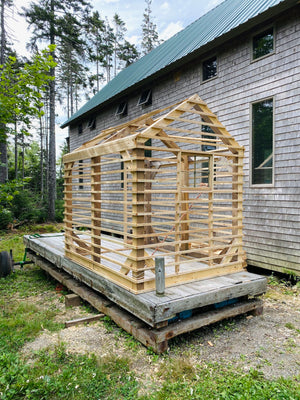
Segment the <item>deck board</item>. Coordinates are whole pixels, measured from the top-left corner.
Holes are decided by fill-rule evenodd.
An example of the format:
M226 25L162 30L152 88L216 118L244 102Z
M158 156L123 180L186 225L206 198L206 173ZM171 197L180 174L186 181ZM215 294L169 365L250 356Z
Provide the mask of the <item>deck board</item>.
M102 294L115 303L128 311L151 326L156 326L162 322L172 318L180 312L207 306L230 299L246 296L257 296L263 294L266 290L266 285L267 281L265 277L245 271L203 280L195 281L167 288L165 292L165 296L157 296L155 291L144 293L134 294L112 282L102 277L98 274L66 258L64 254L64 234L46 234L39 237L25 236L24 240L26 247L33 251L52 263L58 268L64 270L79 280Z

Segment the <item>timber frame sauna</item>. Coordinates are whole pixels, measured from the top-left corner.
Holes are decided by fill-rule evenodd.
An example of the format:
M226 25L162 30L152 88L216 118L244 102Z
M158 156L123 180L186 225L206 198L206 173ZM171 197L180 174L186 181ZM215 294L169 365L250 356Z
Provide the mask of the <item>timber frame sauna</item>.
M243 147L238 144L197 94L185 100L162 110L153 111L131 121L103 131L99 135L64 157L65 178L65 257L134 293L140 293L155 290L155 258L165 258L165 287L242 271L245 266L245 254L242 243Z

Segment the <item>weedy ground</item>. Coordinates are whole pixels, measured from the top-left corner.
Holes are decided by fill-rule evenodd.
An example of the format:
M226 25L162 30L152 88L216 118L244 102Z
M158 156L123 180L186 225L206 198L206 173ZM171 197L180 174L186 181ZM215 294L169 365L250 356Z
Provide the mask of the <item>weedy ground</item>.
M23 399L54 400L58 399L79 400L85 399L118 400L137 399L141 400L252 399L285 399L300 400L300 286L271 275L267 292L264 298L264 314L258 317L242 316L215 324L189 334L183 335L171 341L169 351L162 355L156 355L114 324L107 316L98 322L64 329L64 321L95 313L86 303L77 308L65 308L64 297L67 292L35 266L27 266L0 280L0 399ZM22 232L0 235L0 251L13 248L14 260L21 260L23 256ZM59 232L60 226L44 226L28 228L25 233Z

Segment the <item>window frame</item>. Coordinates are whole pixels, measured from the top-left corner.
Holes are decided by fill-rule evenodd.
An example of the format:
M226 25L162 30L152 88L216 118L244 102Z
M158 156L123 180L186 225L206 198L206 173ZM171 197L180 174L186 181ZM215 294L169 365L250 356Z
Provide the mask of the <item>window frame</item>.
M96 115L93 114L89 119L87 124L87 128L89 128L91 130L95 130L96 128Z
M83 131L83 125L81 121L79 124L78 122L77 128L77 132L79 136L82 135Z
M274 25L270 25L260 30L255 32L251 37L250 49L251 51L251 63L256 62L270 56L275 54L276 52L276 32L275 27ZM273 51L269 52L269 53L264 55L257 58L254 58L254 38L259 35L270 30L271 28L273 31Z
M152 105L152 89L150 88L143 90L140 95L139 99L137 103L137 106L140 106L145 107L151 105ZM142 101L143 95L146 94L145 98L146 99Z
M275 187L275 108L276 104L275 100L275 96L270 96L254 101L250 103L250 137L249 160L249 179L250 187L255 188L270 188ZM272 100L273 102L272 128L272 144L273 152L272 175L272 183L253 183L253 153L254 149L253 142L253 105L262 102Z
M204 83L205 83L217 78L218 76L218 59L217 55L214 55L210 57L203 60L201 66L201 82ZM216 73L213 77L205 79L204 78L204 63L215 59L216 61Z
M115 115L116 116L124 117L128 115L128 101L122 101L124 102L120 102L116 110Z

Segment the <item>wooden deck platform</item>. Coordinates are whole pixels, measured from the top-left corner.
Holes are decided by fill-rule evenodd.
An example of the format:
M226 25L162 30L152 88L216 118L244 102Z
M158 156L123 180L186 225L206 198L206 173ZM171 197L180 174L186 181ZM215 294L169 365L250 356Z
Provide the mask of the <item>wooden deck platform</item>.
M102 277L98 274L64 257L64 234L47 234L36 237L32 236L24 236L24 242L28 250L28 257L37 263L41 268L45 269L45 264L59 271L64 271L77 280L99 293L112 302L152 327L157 328L168 325L168 321L178 318L179 314L191 310L194 315L196 310L235 299L242 299L259 296L265 292L267 282L265 277L245 271L171 287L166 289L164 296L157 296L155 291L146 293L134 294Z

